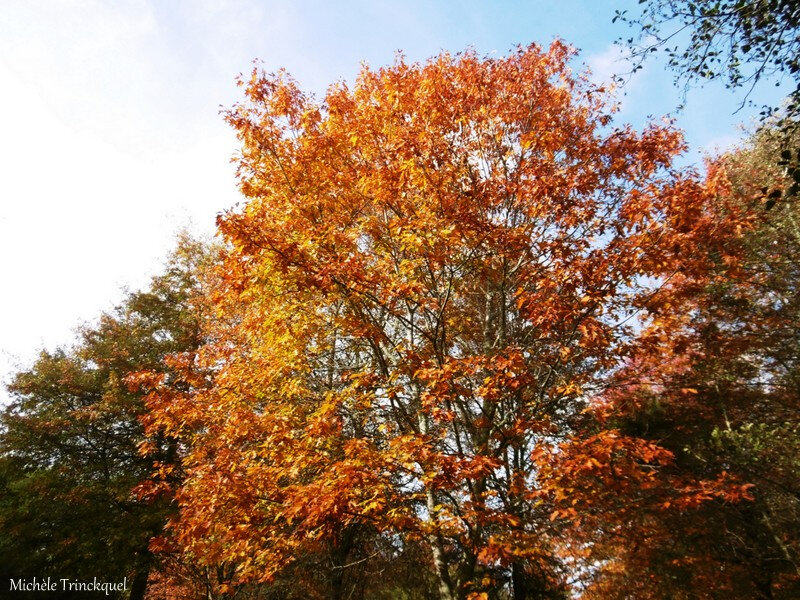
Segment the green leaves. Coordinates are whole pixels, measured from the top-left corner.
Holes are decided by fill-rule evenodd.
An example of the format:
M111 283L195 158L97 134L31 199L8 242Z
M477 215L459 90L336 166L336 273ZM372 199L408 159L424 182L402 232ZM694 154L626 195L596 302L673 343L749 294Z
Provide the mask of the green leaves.
M199 284L198 269L205 252L201 245L185 237L172 257L165 273L155 278L148 290L130 293L120 307L101 316L97 325L84 327L74 348L42 353L30 369L17 374L10 388L14 401L3 411L0 443L0 485L5 486L0 511L0 527L3 531L0 560L15 578L49 573L90 581L100 573L109 580L136 579L136 593L141 599L148 574L156 562L147 549L151 537L161 532L169 510L163 501L152 503L138 500L133 490L151 475L153 460L170 461L169 443L159 440L151 457L140 456L139 447L146 437L139 419L145 411L141 392L129 390L124 377L141 369L165 371L165 355L197 345L199 316L192 305Z

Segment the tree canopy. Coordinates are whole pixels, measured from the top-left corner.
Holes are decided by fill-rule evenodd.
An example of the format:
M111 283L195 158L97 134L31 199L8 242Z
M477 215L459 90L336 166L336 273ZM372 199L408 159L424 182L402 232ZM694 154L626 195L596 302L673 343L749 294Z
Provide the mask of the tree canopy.
M242 82L247 99L227 114L244 144L238 168L246 205L219 218L229 247L214 298L219 313L227 316L209 334L215 341L184 362L186 394L161 377L151 381L149 428L183 440L185 480L178 493L180 512L171 527L177 543L202 561L230 566L230 585L278 581L300 557L314 557L326 574L315 592L319 597L346 598L359 583L355 572L386 562L414 544L428 553L427 570L440 598L567 598L577 549L567 534L583 496L573 488L581 475L591 475L586 512L611 510L602 502L652 490L658 506L696 507L745 499L748 487L718 468L679 474L670 448L610 422L598 424L587 415L621 368L655 345L651 335L638 335L664 284L674 279L704 280L720 260L734 269L739 262L731 240L749 223L721 170L712 165L706 177L670 169L672 158L684 148L679 132L652 124L642 133L614 126L603 93L568 68L572 50L558 42L546 50L534 45L502 58L442 54L423 64L398 63L376 71L364 67L353 88L334 84L321 102L305 95L288 75L257 72Z

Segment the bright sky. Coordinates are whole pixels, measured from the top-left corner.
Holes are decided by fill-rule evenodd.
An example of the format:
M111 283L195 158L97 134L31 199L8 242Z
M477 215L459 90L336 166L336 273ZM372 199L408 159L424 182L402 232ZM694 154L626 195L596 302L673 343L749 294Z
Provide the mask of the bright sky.
M625 68L613 43L628 28L610 22L616 8L636 8L636 0L486 1L365 0L361 2L241 0L4 0L0 12L0 317L0 378L6 382L11 372L30 364L40 349L71 343L74 328L120 300L122 286L140 287L156 272L178 229L189 224L198 232L212 232L215 215L238 201L230 159L238 145L218 113L239 98L234 76L250 70L256 57L271 71L284 66L308 90L320 93L334 80L353 78L363 60L375 67L390 63L399 49L411 60L422 60L444 49L455 52L471 45L480 53L506 53L514 44L548 43L557 35L581 50L580 61L590 65L600 81ZM737 124L749 121L758 110L748 108L734 115L739 102L719 86L689 94L687 110L677 117L693 150L685 162L697 162L703 151L729 146L742 136ZM681 98L664 66L652 63L629 83L619 119L640 128L648 115L659 117L673 110ZM776 104L780 94L768 88L756 101Z

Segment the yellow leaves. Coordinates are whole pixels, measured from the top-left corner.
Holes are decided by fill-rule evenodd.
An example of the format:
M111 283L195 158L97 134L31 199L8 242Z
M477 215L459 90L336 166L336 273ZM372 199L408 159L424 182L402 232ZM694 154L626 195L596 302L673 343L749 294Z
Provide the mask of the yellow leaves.
M560 395L567 396L581 396L583 393L582 387L578 383L574 382L568 382L566 383L557 385L554 389L555 393Z
M590 457L588 461L591 465L596 466L594 467L602 468L603 466L596 458L592 457Z

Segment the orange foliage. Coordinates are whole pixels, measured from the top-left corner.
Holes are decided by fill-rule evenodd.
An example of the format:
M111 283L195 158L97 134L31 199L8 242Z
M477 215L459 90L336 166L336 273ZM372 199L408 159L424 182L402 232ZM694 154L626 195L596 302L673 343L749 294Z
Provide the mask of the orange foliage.
M273 580L297 557L332 551L340 569L352 550L342 533L352 528L426 544L441 598L478 597L499 586L509 586L518 598L564 590L570 565L564 560L566 517L630 510L630 497L672 510L745 491L724 481L683 482L678 494L665 494L665 481L656 476L673 462L670 450L608 428L573 437L587 421L587 399L600 393L611 375L643 345L655 348L678 316L670 314L641 336L635 335L636 312L675 300L653 293L653 286L678 277L700 277L711 268L708 257L692 249L742 225L743 220L703 210L712 198L726 194L725 174L713 168L703 182L695 173L670 171L671 159L685 147L678 132L654 124L640 134L627 127L613 128L605 94L568 69L573 52L558 41L545 51L534 44L503 58L481 58L472 52L375 70L364 67L353 88L335 83L320 102L304 94L288 75L255 72L243 82L246 99L226 115L243 143L238 172L247 204L220 217L219 229L230 245L213 298L219 318L206 333L214 341L197 354L182 358L183 382L163 381L149 397L148 428L180 439L184 478L176 495L181 515L171 526L178 545L207 564L234 565L233 583ZM581 493L585 485L598 486L598 495Z

